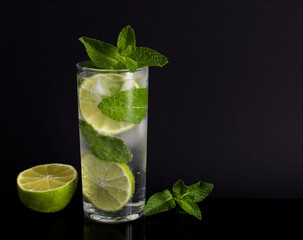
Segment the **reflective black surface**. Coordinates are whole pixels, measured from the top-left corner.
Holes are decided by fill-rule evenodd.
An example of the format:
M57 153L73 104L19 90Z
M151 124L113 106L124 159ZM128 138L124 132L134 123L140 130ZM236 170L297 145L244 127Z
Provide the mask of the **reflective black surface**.
M236 199L214 199L210 198L205 200L199 204L202 214L202 222L196 219L177 210L178 209L169 212L139 219L133 222L122 224L103 224L92 221L84 216L82 208L82 201L80 192L78 191L68 206L60 212L49 214L38 213L24 207L19 201L17 194L12 193L11 196L14 204L9 208L4 208L4 212L2 216L6 219L5 224L5 229L12 233L12 239L83 239L87 240L100 239L105 240L109 239L113 240L120 239L134 240L149 239L201 239L221 236L228 237L233 237L245 239L252 236L257 238L266 236L269 237L276 237L284 235L291 239L291 236L299 236L303 223L302 219L303 213L302 209L303 205L303 200Z

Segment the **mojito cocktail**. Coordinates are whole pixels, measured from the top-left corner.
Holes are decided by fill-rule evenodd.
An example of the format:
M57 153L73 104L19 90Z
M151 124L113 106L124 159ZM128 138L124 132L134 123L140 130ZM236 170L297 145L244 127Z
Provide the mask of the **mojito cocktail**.
M133 220L141 216L145 201L146 169L147 139L147 101L148 79L148 67L140 68L131 74L128 70L107 70L84 67L84 63L77 63L77 71L78 99L79 113L80 143L84 211L86 215L98 221L107 222L120 222Z
M137 47L134 30L128 25L122 29L119 34L116 46L99 40L87 37L78 38L83 44L90 60L77 64L77 74L81 160L82 182L84 209L85 214L91 218L103 222L124 222L136 219L142 215L145 202L146 169L148 88L148 66L157 66L161 67L168 63L167 57L154 50L146 47Z

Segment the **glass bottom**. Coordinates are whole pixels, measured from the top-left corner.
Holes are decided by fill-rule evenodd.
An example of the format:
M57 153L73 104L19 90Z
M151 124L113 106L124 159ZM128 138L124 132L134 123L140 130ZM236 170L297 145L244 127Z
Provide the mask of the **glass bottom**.
M145 205L145 199L139 202L133 203L135 202L129 203L121 210L116 212L107 212L100 210L96 208L84 198L83 201L84 212L87 217L98 222L107 223L120 223L133 221L141 217L143 213L144 203Z

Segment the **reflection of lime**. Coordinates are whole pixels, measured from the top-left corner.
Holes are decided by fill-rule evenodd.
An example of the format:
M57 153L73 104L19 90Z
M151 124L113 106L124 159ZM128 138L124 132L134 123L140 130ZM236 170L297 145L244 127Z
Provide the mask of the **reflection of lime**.
M104 211L116 211L122 209L127 203L132 196L134 191L135 185L134 177L130 169L126 164L122 164L111 162L101 160L97 158L90 152L87 152L82 155L81 161L82 171L82 181L83 193L86 198L97 208Z
M36 211L43 212L56 212L63 209L70 201L76 189L78 177L77 172L72 166L64 164L51 164L39 165L34 167L23 171L18 175L17 180L17 188L19 197L22 203L26 206Z
M85 121L91 125L98 133L105 135L115 135L129 130L135 126L135 124L116 121L102 114L101 110L98 107L98 105L104 97L112 96L121 91L129 90L135 88L140 88L140 86L136 83L134 79L125 79L122 75L116 74L96 74L91 77L84 79L79 89L79 105L81 114Z

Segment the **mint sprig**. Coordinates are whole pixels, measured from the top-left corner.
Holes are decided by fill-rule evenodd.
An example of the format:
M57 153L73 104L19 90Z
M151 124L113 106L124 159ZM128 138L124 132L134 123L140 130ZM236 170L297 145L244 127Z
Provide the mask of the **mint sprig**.
M200 220L202 219L202 215L200 209L196 203L200 202L204 199L209 195L213 188L213 184L200 181L198 183L188 186L185 185L183 181L180 178L173 186L173 194L167 189L162 192L152 195L147 202L142 213L146 216L156 214L167 211L174 208L178 205L187 213L195 217Z
M90 60L85 62L85 67L90 67L104 69L123 69L127 68L131 72L135 72L137 68L149 66L159 66L161 67L168 63L167 58L163 55L156 51L146 47L137 47L136 44L135 32L129 25L122 29L118 37L117 44L117 48L113 45L96 39L85 37L81 37L78 39L82 42L86 49L86 51Z

